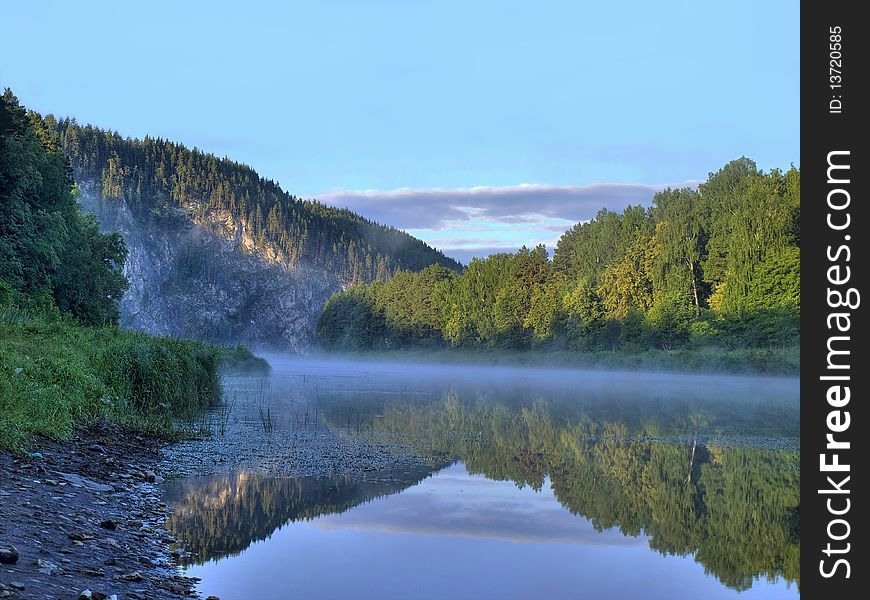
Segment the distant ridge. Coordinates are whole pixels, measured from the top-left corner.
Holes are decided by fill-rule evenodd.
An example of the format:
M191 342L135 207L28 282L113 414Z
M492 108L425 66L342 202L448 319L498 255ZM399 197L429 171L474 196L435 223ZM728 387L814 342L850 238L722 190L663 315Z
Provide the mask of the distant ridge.
M63 150L69 157L81 207L97 216L103 231L120 231L128 249L124 272L131 285L120 302L122 326L153 333L303 353L313 346L317 316L332 293L357 284L385 281L400 271L419 271L435 263L458 273L463 266L405 232L370 221L357 214L293 196L245 165L159 138L132 139L66 118L30 114L43 142Z
M131 139L90 125L82 126L68 118L57 121L48 116L45 123L57 131L60 145L70 157L75 178L81 184L89 185L105 198L124 198L135 211L160 219L175 208L187 212L197 224L211 226L220 223L232 234L240 236L247 248L274 263L291 269L302 262L327 269L346 284L386 280L399 269L417 271L436 263L458 272L463 269L459 263L403 231L376 223L346 209L338 209L310 200L303 200L282 190L274 181L265 179L249 166L160 138Z

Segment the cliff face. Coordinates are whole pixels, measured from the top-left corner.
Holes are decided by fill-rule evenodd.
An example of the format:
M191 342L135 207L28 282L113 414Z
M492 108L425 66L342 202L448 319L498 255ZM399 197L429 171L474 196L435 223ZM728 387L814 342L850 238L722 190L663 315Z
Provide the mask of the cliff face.
M328 297L343 286L338 279L323 269L300 262L289 269L269 256L257 254L249 240L221 214L210 214L206 222L195 223L191 215L179 208L162 215L137 214L124 199L102 198L93 185L82 184L79 200L83 208L97 216L103 230L121 232L129 249L125 269L130 286L121 303L121 325L155 334L179 336L216 342L266 347L285 351L304 352L312 347L317 316Z
M83 207L97 216L105 230L121 231L130 251L125 270L131 285L121 305L123 325L150 332L290 351L305 351L311 346L318 313L330 294L350 284L385 281L401 270L420 271L435 263L459 273L462 265L405 232L373 222L355 213L294 196L246 165L160 138L131 139L91 126L79 126L73 119L43 119L44 133L68 155Z

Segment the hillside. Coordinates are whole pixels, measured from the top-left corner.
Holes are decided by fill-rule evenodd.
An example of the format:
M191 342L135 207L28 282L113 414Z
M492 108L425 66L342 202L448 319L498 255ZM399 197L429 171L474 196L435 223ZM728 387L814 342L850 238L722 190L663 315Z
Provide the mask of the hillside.
M325 306L318 325L319 337L326 348L341 350L390 350L409 347L502 350L547 349L612 355L616 351L635 353L655 349L663 353L712 347L771 352L777 347L796 355L800 313L800 170L761 172L754 162L744 157L730 162L695 189L667 189L655 194L652 207L628 206L621 214L603 209L592 220L577 224L560 238L551 261L544 246L472 260L461 276L436 266L417 273L404 273L387 282L356 286L333 296Z
M345 209L338 209L293 196L245 165L159 138L132 139L69 119L57 120L47 115L41 132L69 156L82 207L97 216L104 231L121 231L129 251L125 272L131 284L121 303L121 321L126 326L150 332L224 342L252 344L301 351L311 342L318 313L326 299L334 292L354 284L385 281L400 270L418 271L434 263L459 273L461 265L417 239L394 228L381 226Z
M46 138L33 114L29 114L8 88L0 97L0 450L18 450L35 436L69 437L78 426L101 419L148 428L165 427L174 416L206 407L220 398L219 366L237 358L247 361L254 358L243 349L221 349L194 341L156 337L117 328L119 312L118 302L128 285L122 273L127 253L123 239L117 233L101 234L94 217L79 210L67 158Z

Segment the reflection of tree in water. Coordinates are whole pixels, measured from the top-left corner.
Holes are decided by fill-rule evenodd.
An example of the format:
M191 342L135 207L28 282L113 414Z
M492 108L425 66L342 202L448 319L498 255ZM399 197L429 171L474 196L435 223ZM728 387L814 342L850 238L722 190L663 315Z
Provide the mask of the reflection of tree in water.
M604 420L542 401L525 406L493 402L481 395L466 403L455 393L446 393L442 400L434 403L387 401L376 407L377 417L367 420L369 430L399 432L435 453L460 458L471 472L540 489L549 474L557 499L574 514L588 518L598 530L616 527L626 535L648 534L651 547L664 554L691 555L727 586L740 590L749 589L756 576L799 582L799 450L763 448L741 444L717 445L710 437L686 441L651 437L668 418L697 428L701 420L726 423L728 414L712 410L681 413L678 407L663 419L661 413L644 425L642 410L630 417L631 427L620 420Z
M240 553L253 543L267 538L286 523L312 519L325 514L340 513L371 500L396 493L421 481L437 468L402 475L389 481L369 481L338 475L323 478L309 477L286 479L266 477L251 473L240 473L168 483L166 497L175 507L166 525L175 537L186 540L188 550L196 554L186 564L200 564L209 560Z

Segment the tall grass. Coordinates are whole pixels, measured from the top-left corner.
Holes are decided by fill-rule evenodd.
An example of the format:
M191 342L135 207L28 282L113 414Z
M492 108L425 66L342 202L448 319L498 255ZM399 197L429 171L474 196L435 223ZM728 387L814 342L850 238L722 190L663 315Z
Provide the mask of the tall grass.
M188 415L219 401L221 389L218 370L219 352L217 348L201 343L164 337L154 337L143 334L114 329L105 340L95 366L117 397L125 399L138 414L149 416L158 413L176 415Z
M225 354L225 349L193 341L154 336L115 328L90 328L58 319L29 318L16 312L3 311L0 315L0 447L18 449L28 444L34 435L39 434L63 438L69 436L77 425L98 419L104 419L154 430L168 430L174 417L191 415L220 401L221 390L219 369ZM242 352L236 349L232 352L238 357Z

